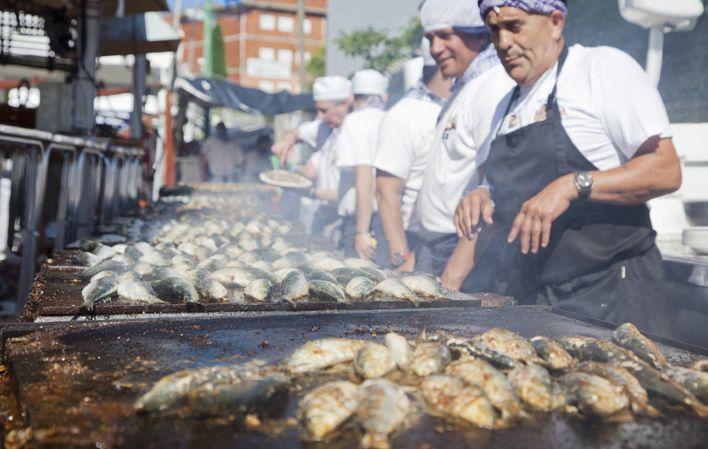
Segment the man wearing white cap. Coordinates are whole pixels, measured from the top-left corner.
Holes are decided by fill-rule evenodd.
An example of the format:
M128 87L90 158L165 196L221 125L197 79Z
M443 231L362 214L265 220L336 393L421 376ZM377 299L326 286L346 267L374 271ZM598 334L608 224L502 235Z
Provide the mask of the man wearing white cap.
M335 144L339 134L339 130L351 107L351 82L342 76L329 76L316 79L313 85L313 97L318 116L316 120L303 123L296 129L287 134L282 140L273 145L272 151L284 162L296 143L305 142L317 150L304 166L300 167L300 172L316 182L312 194L315 200L312 207L316 208L315 216L312 227L312 232L318 232L326 224L337 218L336 207L340 177L340 172L336 165Z
M390 266L401 271L412 271L414 267L414 258L411 251L415 248L415 232L417 225L413 216L413 210L421 187L438 116L446 99L450 92L450 79L444 77L430 54L430 44L425 38L421 47L423 62L422 78L386 114L380 127L378 149L374 163L377 173L377 199L381 223L388 245Z
M336 141L337 165L341 170L339 215L344 217L341 248L365 258L372 259L377 255L377 262L384 263L388 256L381 249L377 254L375 241L373 237L372 227L378 227L378 218L372 219L375 206L374 192L375 188L375 181L373 164L378 145L379 127L385 113L384 107L387 97L388 79L376 70L366 69L356 72L352 80L352 89L354 96L354 112L348 115L342 126L340 138Z
M455 78L450 98L445 105L439 119L417 204L417 213L420 220L422 244L416 249L416 269L439 276L446 287L458 290L471 269L469 254L475 242L458 239L454 221L455 208L470 180L475 185L476 168L475 161L479 143L472 138L472 130L489 127L495 108L505 94L513 88L513 83L505 73L490 42L489 32L480 16L476 2L453 0L426 0L421 9L421 20L425 34L431 43L431 53L444 75Z

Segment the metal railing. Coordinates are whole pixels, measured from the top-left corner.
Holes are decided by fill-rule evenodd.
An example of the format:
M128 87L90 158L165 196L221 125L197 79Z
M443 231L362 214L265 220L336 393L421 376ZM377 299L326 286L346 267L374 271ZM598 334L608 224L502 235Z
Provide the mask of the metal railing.
M8 235L11 242L19 233L21 244L18 248L21 258L17 297L19 310L22 306L31 287L40 250L40 238L48 222L55 221L55 234L52 249L56 251L65 248L66 244L93 233L97 224L104 223L117 216L137 208L139 189L142 181L141 160L144 153L142 149L112 145L106 140L70 137L29 129L0 125L0 144L5 154L12 158L10 216L20 218L9 223ZM59 190L55 216L43 218L51 155L59 155L60 162Z

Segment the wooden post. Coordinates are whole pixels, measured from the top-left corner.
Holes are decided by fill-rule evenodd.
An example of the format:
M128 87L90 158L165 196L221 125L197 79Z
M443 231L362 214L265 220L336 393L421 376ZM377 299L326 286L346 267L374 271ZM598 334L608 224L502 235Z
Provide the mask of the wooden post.
M165 102L166 102L165 109L165 185L168 187L175 187L175 169L174 138L173 121L171 107L171 99L172 93L171 91L167 91Z

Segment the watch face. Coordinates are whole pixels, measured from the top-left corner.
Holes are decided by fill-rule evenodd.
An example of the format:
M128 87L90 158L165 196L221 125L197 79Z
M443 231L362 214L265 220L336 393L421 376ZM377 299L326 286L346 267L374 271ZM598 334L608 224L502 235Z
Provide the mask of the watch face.
M589 174L585 172L581 172L583 173L578 173L576 180L578 184L581 188L587 188L591 187L593 183L593 179L590 174Z

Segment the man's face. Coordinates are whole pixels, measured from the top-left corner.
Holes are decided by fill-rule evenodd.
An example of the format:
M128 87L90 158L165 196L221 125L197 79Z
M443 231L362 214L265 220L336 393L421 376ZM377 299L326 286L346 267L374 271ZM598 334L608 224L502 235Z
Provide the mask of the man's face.
M450 28L446 28L426 33L426 37L430 43L430 54L435 60L443 75L448 78L455 78L461 76L479 53L488 40L485 36L472 35L463 33L459 33Z
M553 65L557 57L558 44L562 42L562 33L565 17L560 11L556 11L549 15L531 14L515 7L501 7L488 13L486 19L492 35L492 39L502 63L510 77L522 86L531 85Z
M315 106L318 116L325 124L331 128L338 128L343 123L344 119L349 111L349 106L350 102L347 100L337 102L333 101L316 101Z

